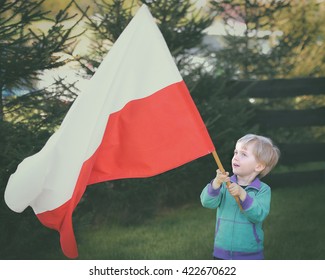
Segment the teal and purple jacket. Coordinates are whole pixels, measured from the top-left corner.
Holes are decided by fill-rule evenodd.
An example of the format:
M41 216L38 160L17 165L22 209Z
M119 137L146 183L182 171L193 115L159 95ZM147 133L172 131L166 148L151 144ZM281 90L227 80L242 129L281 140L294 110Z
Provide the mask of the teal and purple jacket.
M201 202L204 208L217 209L216 214L216 227L215 231L213 256L222 259L264 259L264 233L262 227L263 222L269 213L270 209L271 195L271 188L257 178L251 184L245 187L247 194L246 199L241 202L242 212L239 208L235 199L228 191L224 182L218 190L212 189L212 182L207 185L203 190L201 194ZM237 178L234 174L230 179L231 182L237 183Z

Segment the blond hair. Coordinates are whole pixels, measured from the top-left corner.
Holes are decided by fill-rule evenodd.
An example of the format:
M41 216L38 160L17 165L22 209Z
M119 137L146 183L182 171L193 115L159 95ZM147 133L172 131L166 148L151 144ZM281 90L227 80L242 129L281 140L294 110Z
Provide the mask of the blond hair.
M245 146L250 143L254 143L253 149L253 153L256 158L256 160L264 165L265 165L265 167L260 173L258 177L262 178L263 177L269 173L276 165L279 159L280 155L280 151L278 147L274 145L271 139L263 136L252 134L247 134L238 140L237 143L239 143L239 142L244 146Z

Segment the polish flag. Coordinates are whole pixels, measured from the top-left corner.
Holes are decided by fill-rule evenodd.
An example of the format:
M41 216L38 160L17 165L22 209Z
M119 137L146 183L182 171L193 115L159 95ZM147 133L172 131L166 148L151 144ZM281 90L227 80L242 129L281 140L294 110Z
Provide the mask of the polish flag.
M215 150L206 128L169 51L164 39L147 7L143 5L120 36L93 76L82 90L67 114L58 130L51 136L41 151L21 162L16 171L9 179L5 192L5 202L13 211L21 212L30 205L42 224L59 232L62 251L68 258L77 258L78 252L72 222L72 214L88 185L104 181L125 178L148 177L162 173L210 153Z

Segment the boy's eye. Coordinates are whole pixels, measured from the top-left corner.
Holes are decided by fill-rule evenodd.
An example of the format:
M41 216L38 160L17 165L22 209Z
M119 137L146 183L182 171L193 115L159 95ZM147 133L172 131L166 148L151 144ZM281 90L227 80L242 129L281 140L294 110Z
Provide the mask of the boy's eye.
M235 150L234 153L234 155L237 155L247 157L248 156L246 152L239 151Z

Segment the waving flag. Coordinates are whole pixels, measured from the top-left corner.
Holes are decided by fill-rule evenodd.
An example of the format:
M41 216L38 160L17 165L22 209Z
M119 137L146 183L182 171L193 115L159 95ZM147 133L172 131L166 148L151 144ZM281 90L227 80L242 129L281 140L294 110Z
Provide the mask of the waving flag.
M126 178L147 177L156 175L177 167L214 151L214 146L169 51L165 41L147 7L143 5L120 36L93 76L77 98L64 119L58 131L53 134L40 152L23 160L9 180L5 193L5 201L13 211L22 212L26 207L31 206L41 223L50 228L57 230L60 234L60 241L63 252L67 257L74 258L78 256L78 252L72 224L72 214L88 185L108 180Z

